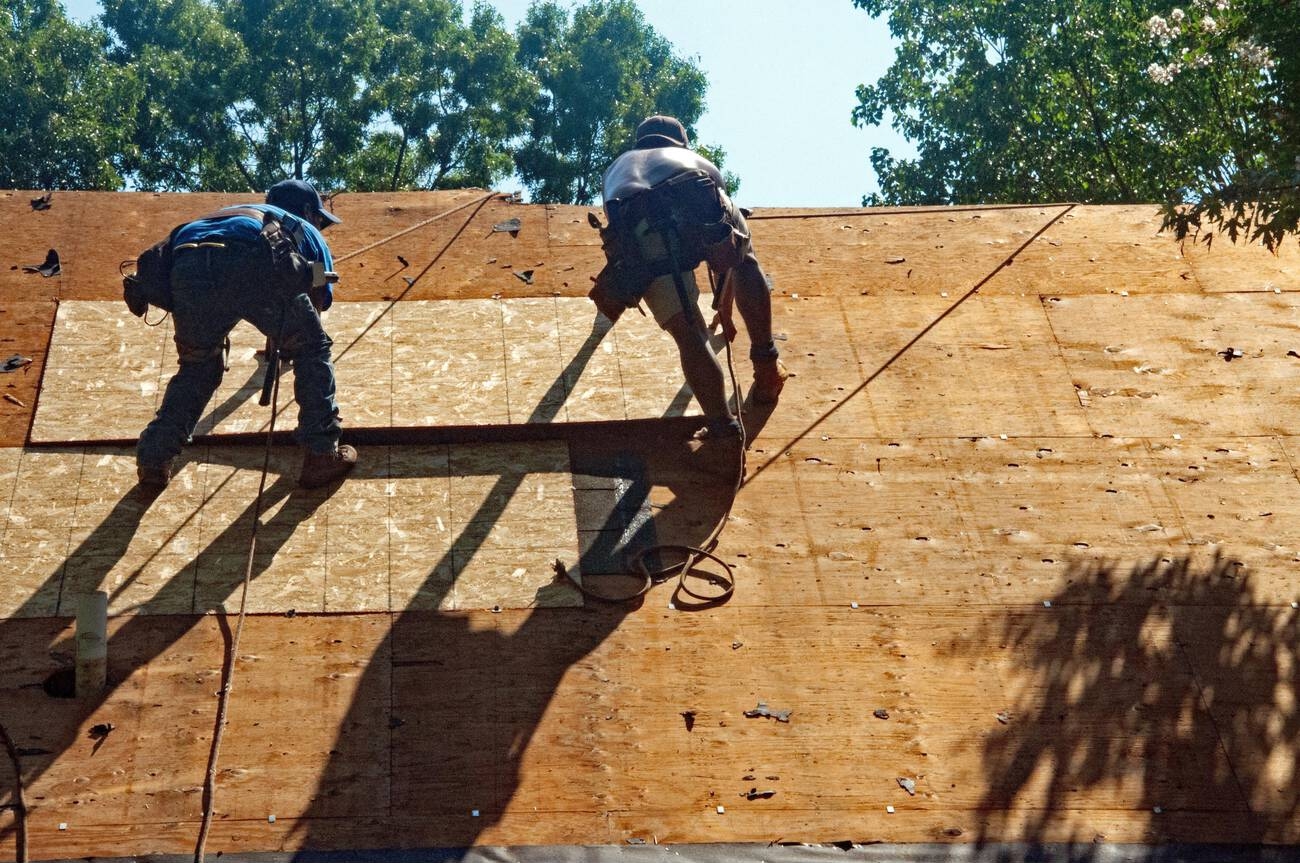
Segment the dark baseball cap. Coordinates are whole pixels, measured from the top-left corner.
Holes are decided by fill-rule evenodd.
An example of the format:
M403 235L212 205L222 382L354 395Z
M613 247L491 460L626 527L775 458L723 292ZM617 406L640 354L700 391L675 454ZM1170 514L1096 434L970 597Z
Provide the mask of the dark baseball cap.
M329 224L338 224L341 220L324 208L320 195L312 185L300 179L286 179L275 184L267 192L266 203L298 215L305 215L318 212Z
M637 147L670 146L686 147L690 144L684 125L676 118L664 115L656 115L647 118L640 123L635 132Z

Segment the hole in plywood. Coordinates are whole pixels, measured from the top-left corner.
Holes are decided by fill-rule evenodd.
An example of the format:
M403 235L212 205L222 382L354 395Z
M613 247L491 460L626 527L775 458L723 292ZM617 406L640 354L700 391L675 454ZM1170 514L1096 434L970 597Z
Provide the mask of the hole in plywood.
M50 697L68 699L74 698L76 690L75 669L71 668L63 668L54 672L45 679L42 684L43 691Z

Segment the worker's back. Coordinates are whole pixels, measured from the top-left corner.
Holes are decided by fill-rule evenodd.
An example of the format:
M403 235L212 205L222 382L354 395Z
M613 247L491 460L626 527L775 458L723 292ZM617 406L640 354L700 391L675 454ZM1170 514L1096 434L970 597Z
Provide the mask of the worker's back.
M656 186L671 178L687 172L702 170L707 173L719 189L723 188L723 180L716 166L699 154L683 147L668 147L658 146L629 150L618 157L605 172L603 180L603 199L607 201L618 198L625 199Z

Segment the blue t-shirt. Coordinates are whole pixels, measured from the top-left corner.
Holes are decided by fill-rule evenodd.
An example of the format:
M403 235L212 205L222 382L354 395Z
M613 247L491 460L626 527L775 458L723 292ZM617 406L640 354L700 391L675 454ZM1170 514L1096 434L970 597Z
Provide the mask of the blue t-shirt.
M262 223L248 216L237 216L208 218L189 223L180 229L174 240L175 246L186 243L217 242L226 239L253 242L259 240ZM327 270L333 270L332 256L328 246L320 231L309 223L276 206L264 204L235 205L273 214L289 234L296 239L299 253L310 262L322 262ZM327 286L326 309L332 304L333 284Z

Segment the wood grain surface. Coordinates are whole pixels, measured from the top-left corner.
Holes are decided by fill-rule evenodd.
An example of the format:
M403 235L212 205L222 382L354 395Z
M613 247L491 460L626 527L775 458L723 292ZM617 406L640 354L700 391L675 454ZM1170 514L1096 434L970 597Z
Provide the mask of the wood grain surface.
M772 279L775 328L792 378L775 410L746 403L747 480L736 495L682 418L572 426L555 414L507 445L470 442L459 474L453 444L401 440L362 448L363 469L331 495L292 494L293 450L281 450L253 609L240 643L208 852L647 842L1300 842L1297 787L1300 595L1295 420L1297 247L1181 246L1160 233L1155 208L1058 206L917 211L756 211L755 249ZM245 553L261 448L228 445L225 458L194 457L168 494L146 502L131 487L130 448L41 447L27 441L39 385L76 365L49 352L57 301L117 300L117 265L175 223L237 196L54 193L51 210L35 213L20 191L0 196L0 340L34 364L0 377L0 427L0 478L7 514L0 536L0 718L21 749L33 859L188 853L194 848L222 665L233 622L230 574ZM336 197L341 223L327 235L340 261L339 333L361 334L384 303L417 314L416 299L543 303L584 296L601 256L583 208L521 205L474 191ZM653 543L702 543L723 522L716 554L733 567L738 591L724 606L695 610L666 584L631 606L489 608L469 559L497 573L536 572L555 543L617 571L625 553ZM62 589L113 588L108 689L82 700L47 695L71 662L73 630ZM498 319L528 398L544 406L554 358L534 348L560 332L526 315ZM648 379L680 384L672 353L628 361ZM392 374L399 344L388 331L390 359L355 348L357 367ZM38 262L57 246L64 273L48 279L12 268ZM14 813L0 809L0 859L13 855ZM735 352L742 399L750 381L744 333ZM311 522L326 540L308 548L295 537ZM0 763L0 808L15 781ZM386 596L365 598L386 565ZM763 704L790 721L745 714ZM518 217L518 235L492 227Z

